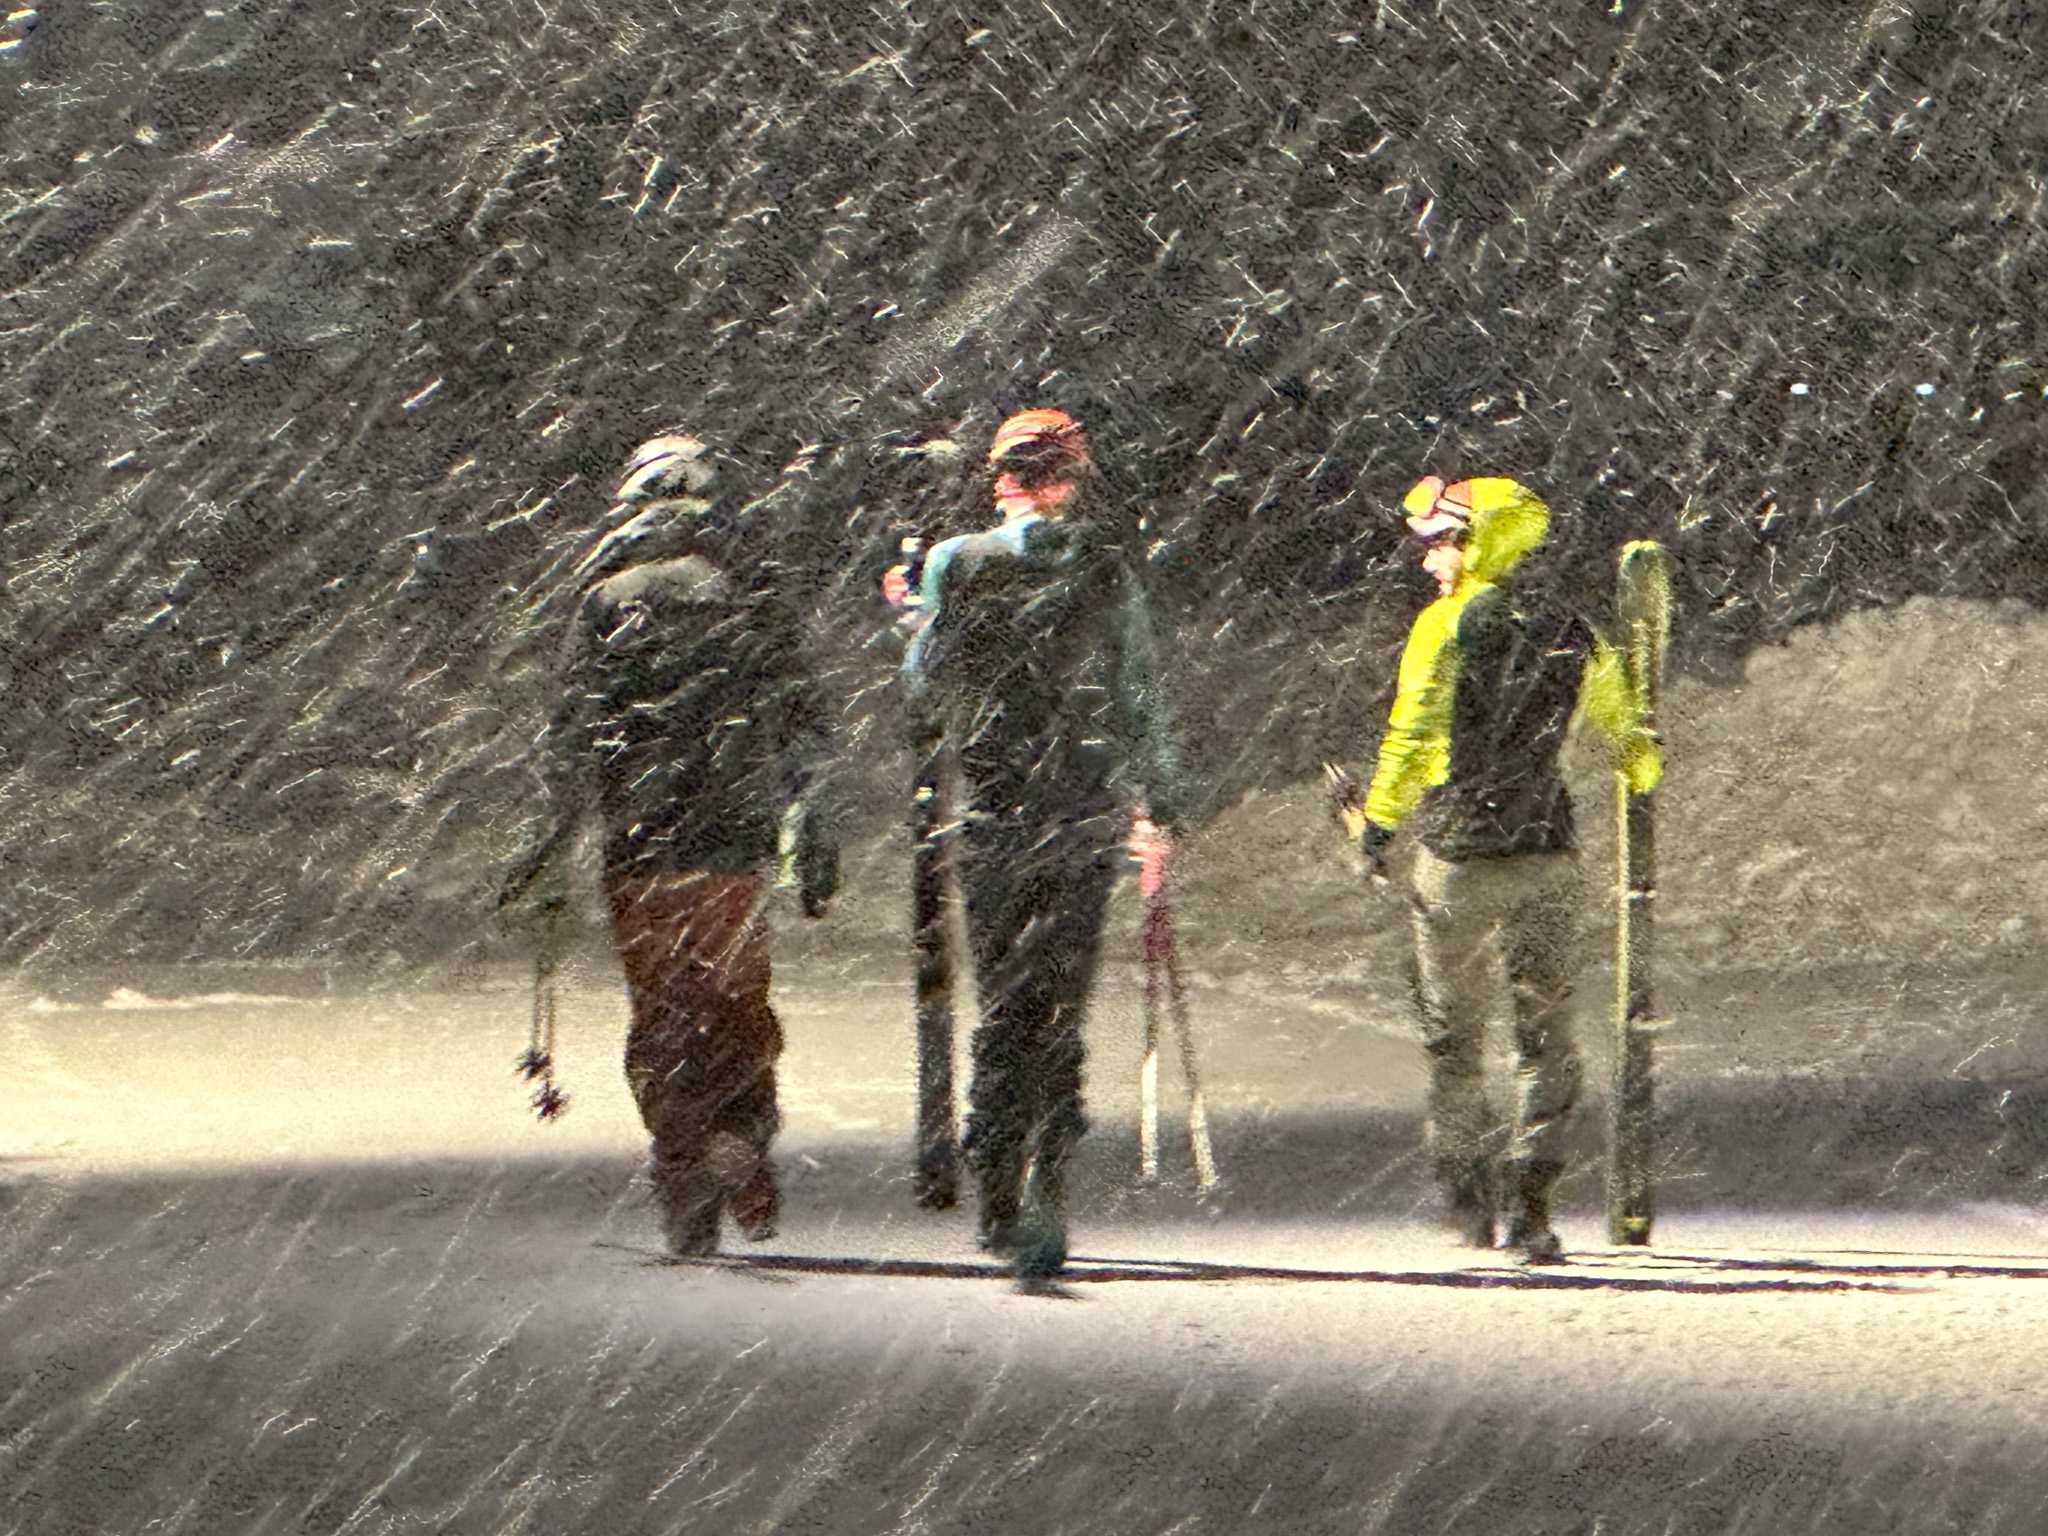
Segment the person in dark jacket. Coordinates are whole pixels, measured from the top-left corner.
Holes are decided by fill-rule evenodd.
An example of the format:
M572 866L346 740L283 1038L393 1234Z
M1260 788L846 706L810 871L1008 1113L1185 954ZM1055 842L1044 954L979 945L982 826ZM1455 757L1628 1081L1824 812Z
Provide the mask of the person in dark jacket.
M1064 1180L1068 1159L1086 1124L1081 1105L1082 1021L1095 971L1109 889L1123 858L1131 806L1142 803L1166 836L1182 823L1184 794L1170 711L1156 675L1153 635L1142 589L1107 507L1096 496L1089 443L1079 424L1059 410L1032 410L1014 415L1000 427L989 455L1001 527L944 541L926 559L920 588L926 617L905 662L958 764L962 787L959 870L980 1003L964 1152L978 1183L983 1241L1028 1277L1052 1275L1065 1263Z
M688 1255L715 1251L723 1212L756 1241L774 1234L780 1203L769 1147L779 1125L775 1069L784 1038L772 1005L763 872L788 843L807 916L821 916L838 883L836 844L820 794L827 736L796 610L774 568L747 547L730 501L712 496L713 468L698 440L673 432L646 442L629 463L609 532L575 572L582 599L571 625L561 706L538 751L549 800L543 835L506 882L504 903L560 901L561 881L550 876L586 813L602 819L604 891L631 1003L625 1074L653 1143L653 1179L672 1251Z
M1399 829L1417 834L1412 901L1417 997L1430 1064L1429 1135L1433 1164L1456 1227L1475 1246L1492 1246L1501 1192L1495 1173L1495 1119L1483 1091L1483 1026L1492 1009L1495 973L1503 962L1512 998L1518 1098L1506 1159L1509 1247L1530 1263L1559 1262L1563 1251L1551 1223L1551 1191L1563 1168L1562 1138L1582 1075L1567 1026L1583 897L1571 803L1558 766L1593 634L1580 616L1538 602L1514 577L1549 534L1550 511L1532 491L1509 478L1481 478L1449 484L1430 476L1403 503L1441 595L1416 618L1401 658L1397 692L1370 789L1350 816L1375 883L1386 881L1385 850Z

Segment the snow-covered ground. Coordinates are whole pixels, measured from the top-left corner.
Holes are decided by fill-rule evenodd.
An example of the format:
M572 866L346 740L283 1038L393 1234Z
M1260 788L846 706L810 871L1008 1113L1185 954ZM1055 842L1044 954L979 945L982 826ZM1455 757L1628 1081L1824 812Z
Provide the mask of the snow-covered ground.
M1737 982L1691 990L1687 1025L1666 1039L1667 1209L1650 1252L1606 1248L1589 1165L1562 1224L1573 1264L1537 1274L1452 1247L1432 1226L1416 1148L1422 1075L1395 997L1216 977L1196 997L1225 1189L1197 1197L1170 1119L1166 1187L1135 1186L1136 991L1113 972L1092 1031L1091 1134L1077 1194L1074 1272L1055 1296L1022 1295L973 1249L969 1213L928 1216L909 1201L908 988L886 972L837 970L784 945L786 1221L778 1239L706 1265L664 1263L638 1171L642 1140L615 1065L624 1005L600 965L569 977L560 1052L573 1110L553 1126L533 1123L509 1065L525 1037L525 989L506 973L440 993L151 974L17 990L5 1012L15 1083L0 1128L0 1531L386 1531L2037 1531L2048 1496L2034 1337L2048 1308L2048 1215L2036 1208L2033 1141L1995 1128L2040 1097L2015 1044L1959 1067L1943 1022L1873 999L1863 1025L1895 1046L1882 1074L1825 1007Z

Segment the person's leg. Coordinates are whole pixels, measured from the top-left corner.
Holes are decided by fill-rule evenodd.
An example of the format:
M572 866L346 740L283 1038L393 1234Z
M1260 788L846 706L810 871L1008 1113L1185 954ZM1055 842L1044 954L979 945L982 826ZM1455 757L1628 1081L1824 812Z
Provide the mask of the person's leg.
M724 1172L730 1213L745 1236L756 1242L774 1236L779 1224L780 1195L770 1147L781 1125L776 1068L785 1039L771 1000L770 930L759 908L764 886L756 876L743 876L721 897L731 939L714 961L719 1029L724 1038L723 1098L712 1118L711 1146L735 1164Z
M1082 1096L1085 1053L1083 1024L1098 965L1107 899L1113 876L1107 860L1091 847L1062 855L1066 867L1046 887L1050 901L1028 931L1026 963L1046 978L1044 1011L1023 1022L1034 1099L1029 1178L1021 1211L1016 1261L1021 1276L1047 1276L1058 1272L1066 1260L1065 1187L1069 1160L1087 1125Z
M739 1189L754 1186L745 1222L759 1232L763 1204L772 1231L773 1187L765 1153L776 1129L774 1065L783 1041L769 1001L766 932L755 913L762 882L753 874L695 872L615 877L608 883L614 930L632 1001L632 1023L627 1042L627 1078L653 1141L653 1177L674 1251L699 1254L715 1250L720 1212Z
M689 1038L698 1021L686 1010L679 1011L667 981L666 960L676 896L666 877L612 873L606 882L614 939L626 980L630 1017L625 1053L625 1076L651 1140L650 1171L670 1250L682 1256L707 1254L716 1251L721 1203L701 1154L707 1126L685 1124L668 1088L689 1057Z
M1033 1111L1032 1090L1021 1025L1045 1006L1034 993L1039 983L1021 963L1021 942L1033 913L1030 865L996 840L969 838L960 847L960 873L969 939L975 963L979 1018L970 1042L971 1073L963 1151L979 1187L979 1227L984 1245L1005 1250L1013 1239Z
M1570 1005L1579 953L1583 891L1577 858L1569 854L1545 854L1510 860L1517 888L1501 933L1513 1005L1518 1090L1514 1136L1508 1159L1511 1205L1508 1243L1531 1262L1556 1262L1563 1254L1551 1224L1551 1192L1564 1167L1568 1119L1580 1094L1582 1071L1570 1029Z
M1417 850L1410 915L1414 940L1414 992L1429 1069L1426 1136L1432 1170L1445 1199L1447 1219L1469 1245L1491 1247L1498 1201L1491 1143L1498 1121L1486 1099L1484 1084L1484 1025L1494 1003L1495 959L1492 939L1498 920L1465 868Z

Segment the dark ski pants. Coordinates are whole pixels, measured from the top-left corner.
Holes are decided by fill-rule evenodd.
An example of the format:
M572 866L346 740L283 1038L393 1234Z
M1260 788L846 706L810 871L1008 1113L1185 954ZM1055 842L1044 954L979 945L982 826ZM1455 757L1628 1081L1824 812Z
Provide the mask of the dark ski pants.
M649 875L614 874L606 880L614 937L625 973L631 1014L626 1050L626 1077L653 1143L653 1180L668 1226L670 1246L682 1253L715 1249L721 1213L728 1208L747 1235L763 1238L773 1232L779 1203L768 1149L779 1127L775 1065L785 1041L768 997L771 975L767 925L759 910L764 881L753 873L690 871Z
M1082 1106L1083 1017L1098 963L1107 899L1114 874L1113 850L1103 848L1108 818L1090 818L1024 837L1014 825L993 831L969 821L961 848L960 872L981 1015L972 1038L972 1075L964 1150L981 1186L981 1223L986 1230L999 1229L1017 1218L1025 1169L1035 1161L1037 1181L1056 1211L1062 1202L1066 1162L1087 1125Z

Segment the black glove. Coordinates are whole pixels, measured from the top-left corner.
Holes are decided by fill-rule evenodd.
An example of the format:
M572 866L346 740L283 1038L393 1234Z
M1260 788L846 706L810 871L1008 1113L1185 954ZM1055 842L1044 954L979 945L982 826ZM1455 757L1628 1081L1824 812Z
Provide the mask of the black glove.
M796 811L794 845L789 856L804 916L814 919L823 917L840 884L840 852L836 841L822 825L822 818L815 808L805 804Z
M500 888L494 912L494 922L501 933L525 942L542 942L567 908L570 893L564 868L544 850L541 855L523 859Z
M1360 838L1360 851L1366 863L1368 876L1376 885L1390 881L1390 873L1385 856L1385 851L1395 838L1396 832L1368 819Z
M1326 761L1323 765L1328 810L1334 821L1350 835L1348 829L1362 815L1366 799L1366 787L1356 773Z

